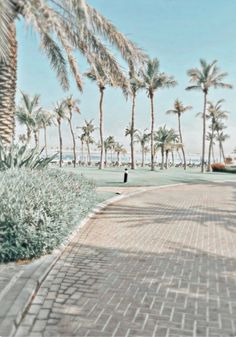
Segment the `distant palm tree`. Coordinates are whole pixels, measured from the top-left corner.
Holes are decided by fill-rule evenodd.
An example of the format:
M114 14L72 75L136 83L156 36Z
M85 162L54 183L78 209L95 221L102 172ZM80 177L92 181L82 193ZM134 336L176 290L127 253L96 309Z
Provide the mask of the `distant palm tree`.
M137 130L135 128L135 116L136 100L137 94L140 89L144 88L144 84L143 83L136 72L135 71L131 64L130 66L129 77L129 87L130 95L132 98L132 107L131 120L130 127L126 129L125 137L126 136L130 136L131 157L131 169L135 169L134 146L134 142L135 134Z
M55 119L56 119L58 129L59 141L59 153L60 157L59 162L60 167L62 167L62 147L63 145L62 140L61 125L62 121L66 119L67 117L67 109L65 105L65 101L63 100L64 101L57 102L54 108Z
M217 127L219 128L219 124L222 120L227 118L228 116L228 112L222 109L222 103L225 101L222 99L218 100L215 104L211 102L208 102L208 106L206 114L206 119L210 120L210 124L211 136L210 138L208 134L209 143L208 160L208 166L207 170L210 171L211 163L211 155L213 151L213 144L215 136L215 132Z
M146 69L140 71L140 77L141 77L147 91L148 97L150 98L151 108L151 170L155 170L154 161L154 126L155 122L154 109L154 95L156 91L163 88L167 88L174 87L177 83L172 76L169 76L162 72L160 72L160 65L158 59L154 58L156 59L150 60L148 61Z
M76 143L75 136L72 123L72 117L74 112L80 113L80 110L78 106L79 102L79 100L73 99L73 97L72 95L65 99L65 106L68 110L68 121L72 138L73 146L73 163L74 169L76 166L77 159L76 156Z
M216 88L227 88L231 89L232 85L223 82L224 78L229 74L225 73L220 73L219 69L216 65L217 61L215 60L209 64L204 60L200 58L200 69L196 68L189 69L187 73L190 78L190 82L194 84L189 86L185 90L201 90L204 94L203 117L203 128L202 149L201 168L201 172L205 172L205 150L206 128L206 120L207 98L208 94L211 87Z
M104 140L104 144L105 160L105 166L107 166L107 158L108 150L112 150L114 148L115 144L115 140L113 136L109 136Z
M183 158L184 162L184 168L186 171L186 159L184 147L182 134L181 125L181 117L183 113L193 108L191 107L193 106L184 106L182 102L177 99L176 100L174 104L174 109L169 110L165 113L169 114L173 114L177 115L178 120L178 124L179 138L182 145L181 149L182 149Z
M127 152L123 145L117 142L116 144L115 142L114 151L116 152L117 156L117 163L119 167L120 165L120 154L126 154Z
M47 157L48 155L47 138L47 127L52 125L52 120L53 116L50 112L45 110L41 110L39 114L38 115L38 125L44 129L44 137L45 153Z
M174 129L167 129L165 125L164 127L159 127L159 129L155 132L154 137L155 142L157 147L160 147L161 151L162 160L161 164L161 168L163 171L164 167L164 162L165 154L166 152L166 169L168 165L168 154L171 149L171 148L176 141L176 139L178 136L176 133Z
M39 34L40 46L47 56L52 67L55 71L64 90L69 88L67 62L76 81L78 88L82 91L82 83L75 56L75 52L78 51L87 58L88 63L92 65L99 60L106 64L107 68L118 73L122 70L114 57L103 41L107 40L118 49L123 59L127 62L131 60L134 64L144 60L146 56L135 44L130 41L122 34L103 16L92 7L87 4L85 0L36 0L4 0L0 2L0 76L1 80L0 91L0 137L4 143L11 143L14 132L15 99L16 85L17 57L17 49L16 20L21 19L25 20L30 27Z
M85 143L87 147L88 157L88 162L89 166L91 162L91 156L90 145L94 143L95 142L93 137L92 136L92 135L96 128L95 127L92 120L89 121L85 120L85 124L81 127L82 131L81 137L83 138Z
M35 138L35 145L37 146L38 141L37 136L37 129L38 125L37 120L37 116L42 112L42 108L40 105L40 97L39 95L35 95L31 97L27 94L23 92L21 92L22 96L21 104L16 108L16 115L17 119L20 124L25 126L27 130L27 138L26 142L28 145L31 139L32 132L34 132Z
M150 141L150 133L146 133L147 129L145 129L142 133L139 129L135 134L135 142L136 142L140 143L141 147L142 158L141 165L143 167L144 167L145 159L145 155L148 151L147 145Z
M226 140L230 138L231 137L227 134L225 134L222 130L221 133L218 129L217 133L217 137L216 138L219 143L220 160L221 162L221 155L222 155L224 162L225 160L225 152L224 154L223 144Z

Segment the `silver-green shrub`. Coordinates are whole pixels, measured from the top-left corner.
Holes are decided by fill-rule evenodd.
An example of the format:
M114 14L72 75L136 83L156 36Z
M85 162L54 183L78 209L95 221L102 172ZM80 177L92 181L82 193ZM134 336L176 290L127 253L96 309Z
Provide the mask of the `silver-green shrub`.
M11 169L0 173L0 262L4 262L13 261L21 259L29 259L49 253L57 246L62 243L71 231L73 227L94 205L96 196L93 183L89 181L82 176L72 173L67 173L58 169L31 170L23 168L21 169Z

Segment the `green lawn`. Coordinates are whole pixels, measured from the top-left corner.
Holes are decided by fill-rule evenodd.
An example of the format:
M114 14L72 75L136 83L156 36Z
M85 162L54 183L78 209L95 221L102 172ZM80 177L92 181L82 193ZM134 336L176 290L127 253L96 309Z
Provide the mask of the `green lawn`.
M201 174L199 168L195 169L188 169L185 171L181 168L173 168L166 170L157 170L153 172L146 168L139 168L135 170L129 170L129 174L128 183L124 184L123 182L124 170L123 168L107 168L103 170L99 170L98 168L78 168L74 169L70 167L64 168L65 170L79 173L90 179L94 180L95 184L100 187L124 187L147 186L160 186L164 185L181 183L185 182L194 183L199 183L219 181L223 181L227 180L234 181L236 180L236 174L218 173L207 173Z

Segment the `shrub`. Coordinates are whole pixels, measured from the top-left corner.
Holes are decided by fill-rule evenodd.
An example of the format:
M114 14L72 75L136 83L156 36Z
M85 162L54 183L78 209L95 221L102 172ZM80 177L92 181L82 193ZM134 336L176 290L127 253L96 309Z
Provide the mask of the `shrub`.
M14 144L9 147L4 147L0 142L0 171L4 171L11 168L21 168L25 167L33 169L41 169L47 167L49 163L53 161L57 155L57 154L50 157L42 158L41 155L42 151L40 151L36 148L30 149L27 148L27 145L19 146Z
M12 169L0 173L0 262L14 261L20 259L30 259L51 252L54 248L60 244L71 231L73 227L93 206L96 198L93 184L82 176L72 173L67 173L58 169L31 170L27 169Z

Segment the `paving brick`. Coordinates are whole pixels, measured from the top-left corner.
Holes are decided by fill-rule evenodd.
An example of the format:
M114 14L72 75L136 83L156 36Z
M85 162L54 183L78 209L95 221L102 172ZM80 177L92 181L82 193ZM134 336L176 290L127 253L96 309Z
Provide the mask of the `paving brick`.
M155 190L120 201L108 207L89 222L67 247L45 280L16 334L17 337L22 336L22 330L27 329L29 337L35 334L46 336L107 336L111 337L140 336L144 337L205 336L211 337L222 336L234 336L236 324L236 270L235 247L236 240L235 193L236 183L229 184L208 184L188 185Z

